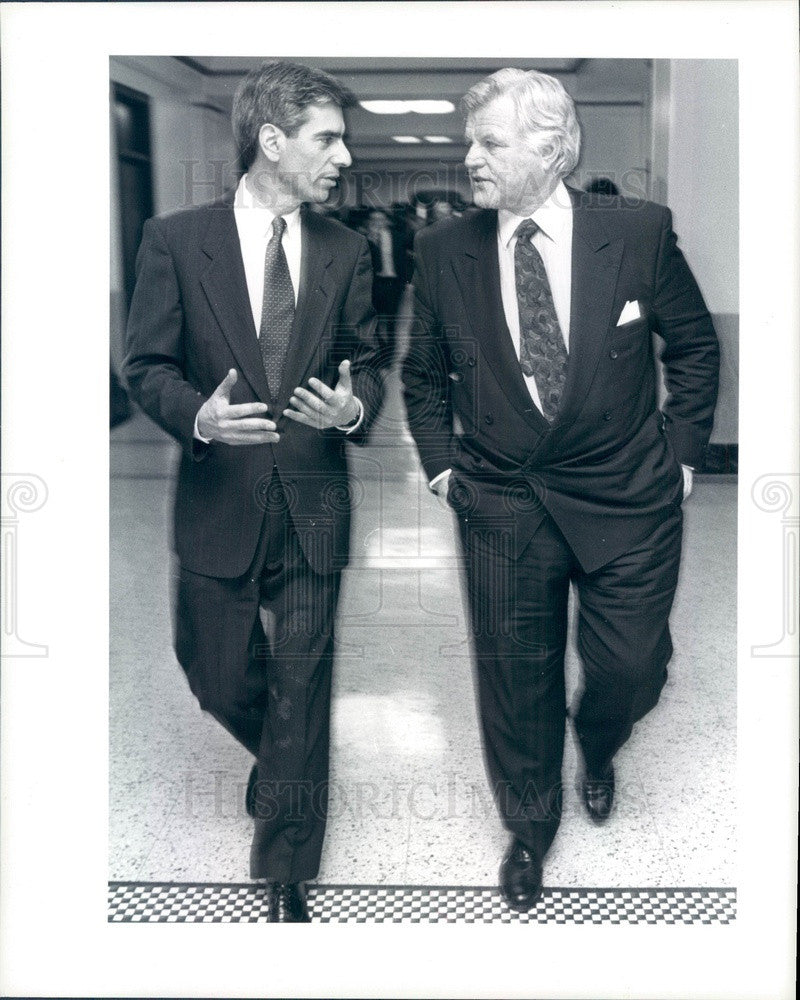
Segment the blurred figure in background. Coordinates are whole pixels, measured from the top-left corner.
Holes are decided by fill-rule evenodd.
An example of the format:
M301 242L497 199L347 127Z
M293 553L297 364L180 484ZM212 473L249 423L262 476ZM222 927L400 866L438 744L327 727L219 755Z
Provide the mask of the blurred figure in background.
M373 289L373 304L378 316L378 336L387 353L394 354L396 317L405 285L405 254L401 237L393 228L386 212L380 209L374 209L369 214L363 231L368 241L374 270Z
M619 195L619 190L616 184L610 178L604 177L599 177L592 180L586 187L586 192L592 194L615 196Z
M453 206L449 200L437 199L431 204L430 223L433 223L447 219L453 216L454 212Z

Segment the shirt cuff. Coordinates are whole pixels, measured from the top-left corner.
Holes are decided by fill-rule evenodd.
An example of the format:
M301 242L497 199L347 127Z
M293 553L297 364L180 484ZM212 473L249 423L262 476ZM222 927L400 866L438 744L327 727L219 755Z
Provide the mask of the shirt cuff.
M193 435L195 439L200 441L205 444L211 443L212 439L203 437L199 432L198 427L199 411L195 418Z
M438 475L432 479L429 483L429 489L434 492L437 484L450 475L452 470L448 468Z
M355 421L347 425L342 426L338 426L335 428L349 435L359 428L364 418L364 408L362 403L358 397L353 397L358 407L359 412Z

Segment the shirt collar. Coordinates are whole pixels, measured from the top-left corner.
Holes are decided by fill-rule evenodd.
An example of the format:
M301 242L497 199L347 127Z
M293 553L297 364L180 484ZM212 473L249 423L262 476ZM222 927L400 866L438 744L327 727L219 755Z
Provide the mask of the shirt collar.
M557 244L567 234L571 225L572 203L569 193L563 181L559 181L547 199L531 216L519 216L504 209L498 210L498 234L502 246L507 248L519 225L526 217L534 220L545 235Z
M271 235L271 227L276 215L273 211L256 200L246 185L245 180L245 174L240 179L235 195L234 208L238 219L253 230L263 236ZM287 225L286 235L291 237L298 233L300 228L300 205L298 208L283 216Z

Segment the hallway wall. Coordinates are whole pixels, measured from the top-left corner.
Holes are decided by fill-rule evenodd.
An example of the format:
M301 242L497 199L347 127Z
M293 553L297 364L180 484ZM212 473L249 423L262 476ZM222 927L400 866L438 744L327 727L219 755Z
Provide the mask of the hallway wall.
M151 145L153 166L153 198L155 215L218 197L233 182L236 152L228 118L198 88L195 72L171 60L150 59L146 62L130 58L115 57L110 60L110 79L149 96L150 100ZM112 268L111 277L111 358L118 365L123 353L125 307L118 249L120 244L118 202L115 167L112 161L111 222Z
M598 175L612 176L626 194L648 196L671 207L680 243L713 313L722 348L721 385L712 443L738 443L738 68L735 60L655 60L649 69L644 60L589 60L580 74L566 74L563 81L576 100L584 134L583 155L572 181L581 185ZM234 182L235 151L228 118L229 94L214 93L210 82L184 63L166 58L112 57L111 78L150 96L155 212L159 213L213 199ZM417 161L407 147L381 148L378 160L358 159L337 196L345 205L363 203L388 206L421 188L450 187L468 198L469 188L458 147L442 147L440 160ZM118 266L111 266L111 356L117 363L122 355L124 307ZM112 257L118 241L118 216L112 203Z
M672 210L680 245L696 277L714 319L721 346L720 391L712 443L738 443L739 241L738 69L737 60L655 60L653 72L653 184L655 200L665 202Z

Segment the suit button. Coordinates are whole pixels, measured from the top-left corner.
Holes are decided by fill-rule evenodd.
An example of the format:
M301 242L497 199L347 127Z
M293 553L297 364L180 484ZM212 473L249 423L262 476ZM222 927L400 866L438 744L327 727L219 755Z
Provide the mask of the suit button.
M615 349L610 352L610 358L613 360L617 359L618 355L618 353Z
M473 459L473 464L477 466L482 466L483 462L482 458L478 456L474 456Z
M476 365L476 360L474 357L470 356L467 360L467 362L468 366L473 367Z
M607 411L603 414L603 419L607 421L611 420L612 416L611 412Z
M487 414L486 414L484 419L486 424L489 425L493 424L494 420L494 419L491 413Z

